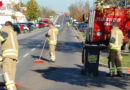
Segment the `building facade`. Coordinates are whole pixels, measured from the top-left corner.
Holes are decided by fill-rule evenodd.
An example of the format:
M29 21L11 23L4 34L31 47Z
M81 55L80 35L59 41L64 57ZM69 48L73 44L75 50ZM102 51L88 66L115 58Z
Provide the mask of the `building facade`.
M26 18L24 14L20 12L16 11L14 11L13 6L13 5L21 3L21 0L1 0L3 4L2 8L1 6L0 9L0 24L4 24L6 20L7 21L12 21L13 23L18 22L26 22ZM15 21L13 18L12 20L12 15L16 16L16 17Z

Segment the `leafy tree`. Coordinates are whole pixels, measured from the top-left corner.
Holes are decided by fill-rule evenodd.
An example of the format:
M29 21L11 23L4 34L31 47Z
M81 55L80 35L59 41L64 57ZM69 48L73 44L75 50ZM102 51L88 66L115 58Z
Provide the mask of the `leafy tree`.
M34 20L38 18L40 14L40 11L38 5L35 0L31 0L29 1L28 1L26 6L27 8L26 12L26 16L29 21Z

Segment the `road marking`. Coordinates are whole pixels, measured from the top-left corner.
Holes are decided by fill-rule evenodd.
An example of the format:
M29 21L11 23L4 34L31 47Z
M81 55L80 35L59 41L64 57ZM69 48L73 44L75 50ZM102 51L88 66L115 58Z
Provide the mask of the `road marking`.
M23 56L24 58L30 54L28 53Z
M33 48L33 49L30 50L32 51L37 50L35 49L37 48Z

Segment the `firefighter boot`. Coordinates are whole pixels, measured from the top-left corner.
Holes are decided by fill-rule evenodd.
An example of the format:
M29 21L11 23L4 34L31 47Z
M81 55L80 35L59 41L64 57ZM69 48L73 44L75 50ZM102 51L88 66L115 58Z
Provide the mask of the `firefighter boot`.
M113 73L109 73L105 75L108 77L114 77L115 75L114 71Z
M115 76L119 77L122 77L123 76L121 71L117 71L117 75Z

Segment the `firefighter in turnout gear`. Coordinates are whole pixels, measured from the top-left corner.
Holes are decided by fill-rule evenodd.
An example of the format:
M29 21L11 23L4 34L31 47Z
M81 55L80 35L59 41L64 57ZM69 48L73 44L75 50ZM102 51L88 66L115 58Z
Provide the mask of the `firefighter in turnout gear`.
M108 65L109 65L110 73L109 72L108 76L115 76L115 67L116 65L117 72L117 76L120 76L121 78L122 74L121 61L122 60L121 51L121 47L123 43L124 37L122 32L118 27L118 25L115 21L113 24L113 29L112 27L110 38L109 47L110 51Z
M16 64L18 57L18 43L16 35L12 27L12 23L9 21L8 20L5 24L4 28L3 26L2 29L1 28L0 33L4 33L4 35L1 35L0 39L2 48L2 70L6 86L7 90L16 90L15 81L16 65Z
M49 51L51 62L55 62L56 56L55 55L55 51L57 42L58 30L53 24L54 23L49 23L49 29L46 35L47 38L48 36L49 49Z

